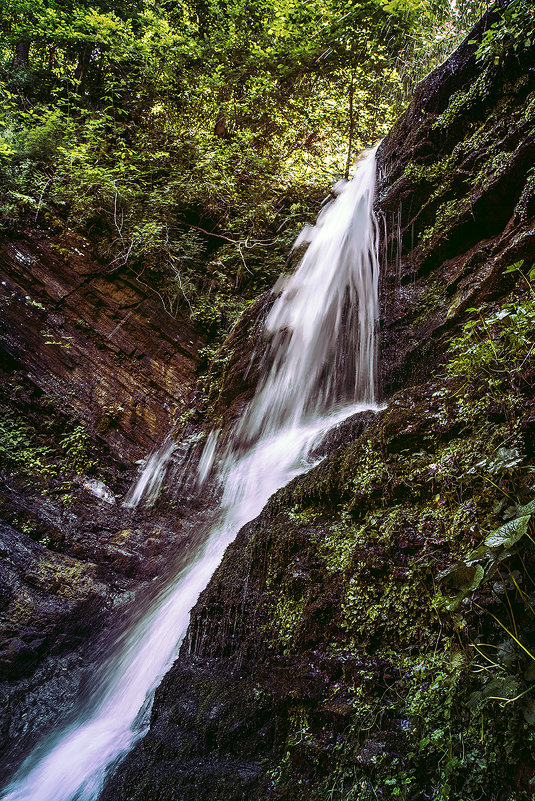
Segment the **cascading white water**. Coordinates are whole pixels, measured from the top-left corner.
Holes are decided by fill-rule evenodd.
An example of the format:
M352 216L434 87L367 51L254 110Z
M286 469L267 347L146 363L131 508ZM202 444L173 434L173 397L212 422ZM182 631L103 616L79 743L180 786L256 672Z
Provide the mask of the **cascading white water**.
M225 449L217 448L217 435L209 437L199 469L205 479L213 467L223 488L222 505L209 536L180 574L161 591L142 620L124 634L93 695L93 705L85 708L77 720L44 743L37 753L28 757L0 801L95 801L106 774L146 730L154 690L178 654L188 623L189 613L222 558L225 549L243 525L258 515L272 493L312 466L309 456L326 432L353 413L375 407L375 331L377 319L377 229L373 209L375 177L375 151L360 162L353 181L337 187L338 197L323 210L315 227L306 231L298 241L310 243L304 258L273 307L265 327L271 338L270 367ZM160 486L173 446L170 440L148 461L136 488L130 494L130 505Z
M289 280L266 320L266 332L272 336L273 361L239 427L246 439L276 430L282 425L298 425L302 419L318 416L340 403L360 402L373 404L375 400L376 349L375 344L379 268L377 250L377 225L373 210L376 165L373 153L359 164L356 174L350 183L341 182L336 188L339 197L322 211L315 226L304 228L293 248L308 242L308 247L299 267Z
M138 479L127 494L123 504L124 507L136 508L143 499L152 501L156 499L160 491L166 471L167 466L175 449L175 442L173 436L173 430L167 436L161 446L153 453L148 458Z

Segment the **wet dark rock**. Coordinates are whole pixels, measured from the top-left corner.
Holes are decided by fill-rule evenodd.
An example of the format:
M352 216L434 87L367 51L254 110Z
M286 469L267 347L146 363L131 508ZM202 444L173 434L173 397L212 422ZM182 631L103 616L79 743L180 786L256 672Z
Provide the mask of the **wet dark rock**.
M446 344L455 329L466 320L466 309L507 294L516 279L503 271L508 265L525 258L527 264L533 251L532 194L526 192L528 173L534 157L533 120L525 111L534 90L533 49L524 52L521 59L511 55L500 68L490 69L481 92L472 91L482 77L482 67L474 58L478 39L496 18L494 11L486 15L452 56L419 85L409 109L378 148L379 175L377 210L389 233L384 241L381 298L381 351L382 393L386 398L402 386L423 381L431 371L443 362ZM531 198L531 209L519 210L520 197Z
M325 440L321 464L274 495L260 516L242 529L193 611L180 656L156 693L150 729L107 783L101 801L134 801L151 798L199 801L319 801L348 798L450 798L530 801L534 771L531 702L510 702L506 713L490 699L511 699L528 688L520 672L532 664L503 641L512 619L527 643L534 643L533 607L522 597L535 568L535 551L527 537L495 564L484 539L503 525L504 496L532 501L533 418L532 383L513 384L515 403L470 393L462 376L446 377L443 368L450 340L470 318L470 308L510 297L517 278L504 270L521 259L533 263L533 202L521 203L533 159L534 121L524 111L534 94L533 50L490 71L484 94L466 96L481 74L473 44L495 19L494 12L483 19L460 49L418 87L412 105L380 147L379 213L386 221L381 294L382 394L390 400L384 412L349 419ZM249 320L233 346L239 349L222 396L238 407L240 379L247 365ZM497 452L515 433L526 444L519 468L497 465ZM486 578L495 569L508 584L509 612ZM441 161L445 169L438 179L425 170ZM483 653L484 671L474 661L476 646ZM505 154L501 170L492 168L494 157Z
M368 411L356 413L344 421L330 430L320 444L310 455L312 459L328 455L344 444L355 440L375 419L377 413Z
M15 765L20 753L58 716L58 710L67 710L82 676L88 641L104 627L111 609L117 604L120 594L133 586L124 578L107 581L95 564L81 563L69 556L54 553L9 526L0 523L0 548L2 555L0 566L0 581L3 601L0 613L0 682L3 701L0 713L0 747L3 753L2 777L7 776L13 760ZM116 590L109 590L113 582Z
M224 366L219 373L212 372L212 392L209 400L211 417L218 423L222 418L227 425L239 417L247 401L252 398L259 379L260 368L264 365L267 344L263 332L264 323L276 297L273 292L266 292L253 302L241 317L221 347L221 353L226 355Z
M120 271L111 272L93 256L87 242L51 231L19 227L3 234L0 246L0 415L2 422L0 454L0 743L1 762L0 781L4 782L39 737L80 706L86 684L107 652L102 645L111 629L123 623L134 594L169 572L192 536L193 520L184 526L176 511L125 510L120 504L138 469L135 462L159 444L191 399L199 358L200 336L188 320L169 316L151 291ZM74 456L67 449L74 434Z

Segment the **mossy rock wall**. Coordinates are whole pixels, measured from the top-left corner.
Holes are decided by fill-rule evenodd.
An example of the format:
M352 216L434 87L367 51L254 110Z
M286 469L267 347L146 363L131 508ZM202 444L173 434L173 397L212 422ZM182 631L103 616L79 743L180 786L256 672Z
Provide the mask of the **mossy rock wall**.
M535 78L532 67L534 56L533 46L520 54L513 53L496 64L484 64L476 59L479 38L499 16L498 12L487 14L451 58L419 85L409 109L378 148L379 179L377 209L382 228L381 347L382 395L387 398L398 388L424 380L443 358L448 340L467 318L467 310L507 294L515 280L505 272L506 267L521 260L531 264L534 248L533 216L535 209L535 188L532 168L535 158Z
M389 403L366 427L348 426L322 464L274 495L259 518L242 529L192 613L191 624L180 657L157 691L150 729L104 788L103 801L268 801L369 801L380 799L451 801L531 801L535 792L535 562L534 510L535 383L532 268L535 220L531 171L535 152L533 50L486 69L475 60L476 45L468 42L418 88L414 102L379 150L381 176L377 206L387 233L383 241L382 326L383 392ZM470 35L477 40L494 18L491 14Z

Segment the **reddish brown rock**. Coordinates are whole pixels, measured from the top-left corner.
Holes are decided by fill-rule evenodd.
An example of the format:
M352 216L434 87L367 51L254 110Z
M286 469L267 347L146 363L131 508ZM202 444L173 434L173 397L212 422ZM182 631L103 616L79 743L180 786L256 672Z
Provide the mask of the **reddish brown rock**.
M165 310L157 294L133 275L120 270L112 271L96 261L83 241L50 236L50 232L29 231L6 239L0 244L0 348L19 363L31 381L53 400L53 405L84 420L92 434L103 438L115 456L124 463L131 463L156 447L187 406L194 382L201 339L189 320L173 317Z

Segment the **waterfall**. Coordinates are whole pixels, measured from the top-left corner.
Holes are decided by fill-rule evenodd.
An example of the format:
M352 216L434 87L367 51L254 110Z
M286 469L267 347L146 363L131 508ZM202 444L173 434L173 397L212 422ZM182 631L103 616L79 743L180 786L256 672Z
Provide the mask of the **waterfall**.
M375 367L378 281L377 228L373 207L375 180L375 150L359 163L353 180L336 186L337 198L324 208L314 227L306 229L296 243L309 245L298 269L288 280L266 320L266 334L270 339L265 372L254 397L226 444L219 448L217 434L210 435L199 467L201 480L214 473L222 488L222 503L209 534L185 567L155 598L144 616L123 633L93 692L91 703L82 709L77 719L48 739L28 758L1 797L1 801L96 801L106 775L146 731L154 690L177 656L187 627L190 611L241 527L260 513L271 494L313 466L312 451L331 428L358 411L375 409ZM137 485L129 495L131 505L159 488L174 446L170 439L148 460Z
M266 320L266 332L272 336L272 364L261 381L259 388L239 428L241 434L248 439L289 426L299 425L304 418L316 418L334 408L338 404L359 402L373 404L375 400L375 343L378 295L377 225L373 210L375 178L375 159L373 153L359 165L355 176L350 183L341 182L335 189L338 197L322 211L314 227L306 226L293 247L309 244L298 269L289 279Z

